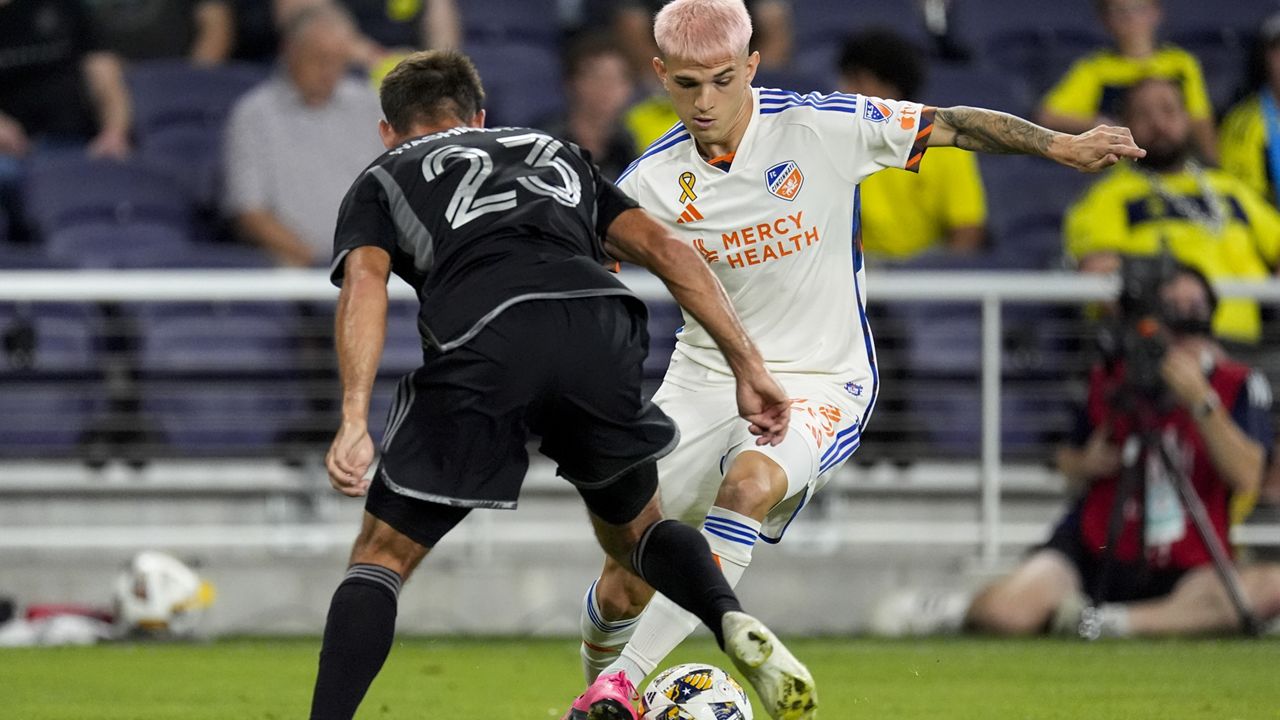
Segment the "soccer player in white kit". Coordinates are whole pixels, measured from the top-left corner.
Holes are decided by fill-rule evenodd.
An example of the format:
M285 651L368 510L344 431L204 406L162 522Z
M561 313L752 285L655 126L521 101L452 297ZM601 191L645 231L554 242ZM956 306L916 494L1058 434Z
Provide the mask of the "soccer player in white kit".
M736 584L749 564L757 539L776 544L799 511L856 449L879 392L879 373L866 311L866 283L859 237L859 182L885 167L917 171L928 146L948 145L984 152L1036 154L1085 171L1098 171L1124 158L1142 157L1127 129L1102 126L1078 136L1053 132L1007 114L966 107L937 109L910 102L842 94L801 94L750 86L760 57L748 52L751 24L741 0L673 0L657 14L654 34L662 55L652 62L681 120L626 169L617 185L694 247L719 278L770 368L793 398L792 432L777 446L759 446L736 411L732 374L708 334L687 315L663 384L653 400L677 422L682 436L676 449L659 462L662 500L666 514L701 527L731 584ZM637 685L697 625L695 619L645 585L610 561L584 598L581 652L588 681L620 671ZM771 717L809 717L781 707L767 707Z

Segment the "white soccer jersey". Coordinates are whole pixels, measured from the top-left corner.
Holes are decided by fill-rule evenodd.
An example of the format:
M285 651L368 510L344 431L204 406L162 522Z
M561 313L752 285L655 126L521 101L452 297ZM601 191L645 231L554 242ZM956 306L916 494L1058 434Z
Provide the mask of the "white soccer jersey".
M845 377L864 377L877 378L872 340L865 313L865 284L858 226L857 183L884 167L918 169L932 120L919 104L837 93L800 95L789 91L755 88L753 116L727 172L704 161L684 126L677 126L653 143L619 178L620 187L692 245L708 263L726 289L740 318L773 372ZM686 313L668 377L679 377L681 365L693 364L728 374L729 368L707 332Z

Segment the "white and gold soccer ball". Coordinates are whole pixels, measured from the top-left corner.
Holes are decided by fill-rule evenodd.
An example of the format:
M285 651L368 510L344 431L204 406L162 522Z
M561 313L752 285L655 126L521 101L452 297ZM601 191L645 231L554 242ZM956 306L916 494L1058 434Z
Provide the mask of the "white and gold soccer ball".
M667 669L653 679L642 694L641 700L644 720L753 720L752 708L746 692L736 680L720 668L706 664L684 664Z

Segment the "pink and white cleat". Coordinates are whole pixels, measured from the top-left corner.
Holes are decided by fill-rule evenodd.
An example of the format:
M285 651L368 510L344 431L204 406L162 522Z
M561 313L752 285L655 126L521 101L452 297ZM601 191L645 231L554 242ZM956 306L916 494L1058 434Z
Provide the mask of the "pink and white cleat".
M623 671L599 676L575 702L562 720L640 720L634 706L634 699L639 698L633 685Z

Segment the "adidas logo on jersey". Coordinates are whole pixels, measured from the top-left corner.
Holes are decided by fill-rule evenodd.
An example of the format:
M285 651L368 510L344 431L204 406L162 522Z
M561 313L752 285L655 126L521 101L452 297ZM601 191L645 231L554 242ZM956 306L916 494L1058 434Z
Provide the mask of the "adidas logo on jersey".
M696 208L692 203L686 205L684 210L677 220L677 225L704 219L704 217Z

